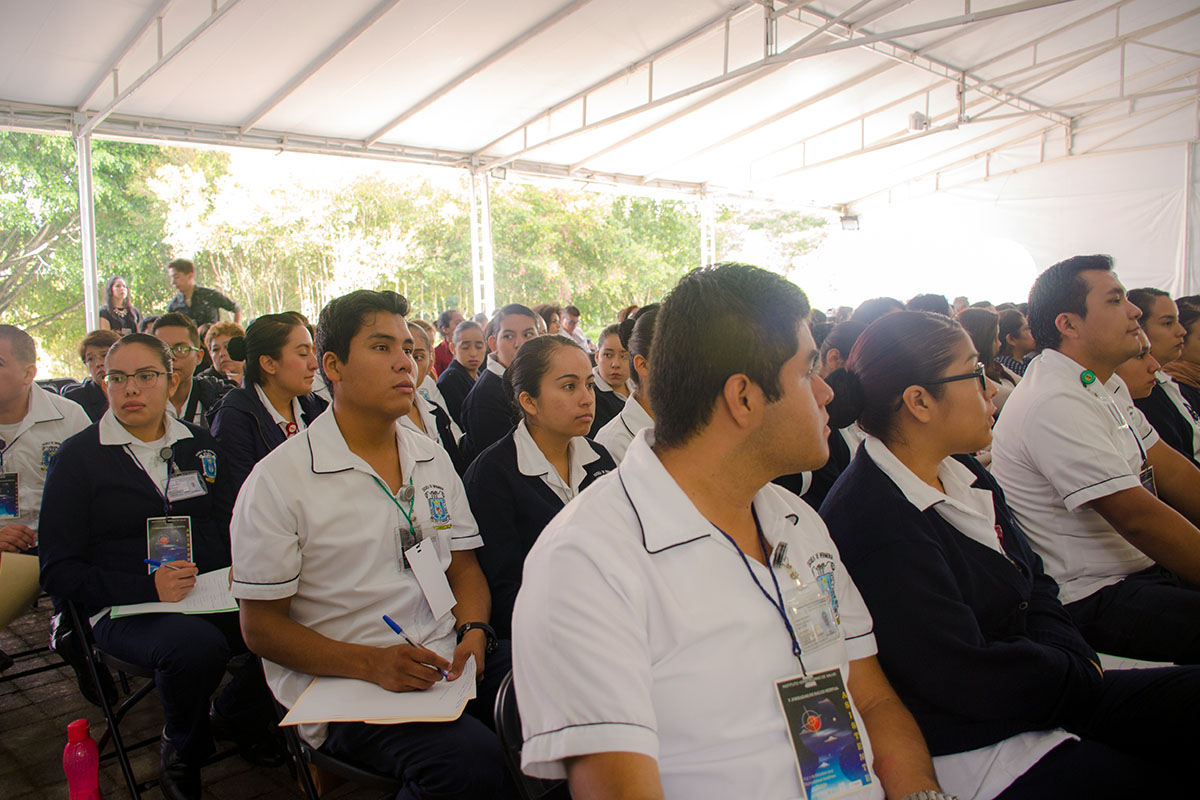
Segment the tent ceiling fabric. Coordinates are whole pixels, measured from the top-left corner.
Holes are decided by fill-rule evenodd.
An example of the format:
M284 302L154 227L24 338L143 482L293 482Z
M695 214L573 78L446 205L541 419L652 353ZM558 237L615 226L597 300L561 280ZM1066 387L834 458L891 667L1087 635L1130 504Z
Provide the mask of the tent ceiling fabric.
M0 9L0 127L329 153L493 169L718 194L750 195L832 207L850 206L914 181L956 186L1066 158L1181 144L1199 138L1200 6L1195 0L749 0L338 0L2 0Z

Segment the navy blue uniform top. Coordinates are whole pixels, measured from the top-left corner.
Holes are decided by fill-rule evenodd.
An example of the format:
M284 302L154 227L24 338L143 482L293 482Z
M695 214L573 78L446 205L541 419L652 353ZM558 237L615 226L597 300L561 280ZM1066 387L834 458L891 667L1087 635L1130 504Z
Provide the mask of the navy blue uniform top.
M862 448L819 508L844 562L873 615L879 660L891 683L920 726L933 756L977 749L1027 731L1047 730L1085 720L1102 685L1101 673L1089 662L1099 660L1058 600L1058 585L1043 572L1041 559L1031 550L994 479L973 457L955 456L977 476L974 487L992 491L997 523L1003 532L1003 549L1011 559L957 531L933 507L919 511Z
M851 462L852 454L839 429L832 429L827 441L830 455L825 465L811 473L810 485L807 491L801 494L803 487L803 473L781 476L772 482L798 495L810 505L814 510L818 509L838 478Z
M477 381L470 376L468 369L456 360L452 360L449 365L439 376L437 380L438 389L446 402L446 410L454 421L462 428L462 407L466 397L474 386Z
M491 624L501 638L510 638L513 607L520 586L524 560L543 529L564 506L563 500L538 476L527 476L519 470L514 432L510 432L479 455L469 467L464 478L464 486L484 544L475 552L488 582L492 601ZM585 465L586 474L579 488L586 488L600 475L616 469L616 464L603 446L589 440L589 444L600 457Z
M626 399L614 391L605 391L597 386L594 388L595 402L594 418L588 437L595 437L601 428L614 418L620 414L624 407Z
M1148 397L1134 400L1135 406L1142 412L1161 438L1174 449L1195 461L1192 422L1184 418L1161 385L1156 384ZM1186 402L1190 402L1187 395L1181 392Z
M462 403L461 424L465 432L464 443L459 443L465 458L473 458L510 432L519 420L516 409L504 390L502 378L489 370L485 369Z
M271 451L286 441L287 437L262 403L255 388L251 387L233 389L223 396L212 414L210 426L212 434L220 445L225 458L226 472L232 484L235 497L256 464ZM305 426L310 425L327 406L326 400L311 393L298 397Z
M39 530L42 587L51 595L81 603L89 616L110 605L158 601L153 576L147 573L147 518L164 517L164 501L155 483L123 446L100 445L98 422L62 443L46 476ZM216 453L214 483L207 483L207 495L171 503L172 516L191 516L193 559L202 573L231 565L229 525L235 495L216 442L205 429L186 423L193 436L174 443L174 462L181 472L194 470L204 474L200 452Z
M90 378L86 378L81 384L73 384L63 388L60 394L81 406L92 422L97 422L109 408L108 400L102 388Z

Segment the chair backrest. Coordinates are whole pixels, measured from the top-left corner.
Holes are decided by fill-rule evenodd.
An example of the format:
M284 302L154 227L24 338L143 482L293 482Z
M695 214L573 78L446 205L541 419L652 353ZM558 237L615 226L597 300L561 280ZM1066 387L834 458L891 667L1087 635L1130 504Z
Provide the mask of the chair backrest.
M521 771L521 752L523 740L519 710L511 670L502 681L496 695L494 714L495 727L506 764L523 800L540 800L544 798L569 798L566 781L541 779L528 776Z

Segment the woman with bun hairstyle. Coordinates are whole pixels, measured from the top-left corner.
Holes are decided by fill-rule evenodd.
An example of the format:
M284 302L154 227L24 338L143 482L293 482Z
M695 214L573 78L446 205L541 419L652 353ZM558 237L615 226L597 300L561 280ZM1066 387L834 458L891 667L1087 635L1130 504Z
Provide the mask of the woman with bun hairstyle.
M649 379L651 346L659 304L652 304L644 307L620 325L622 342L629 353L632 390L616 416L601 428L595 437L596 441L604 446L618 464L622 461L625 453L638 432L655 424L651 407L651 389Z
M1106 671L1059 601L1057 584L1047 576L992 476L970 454L990 444L996 390L970 337L957 322L929 312L899 312L880 319L860 336L844 367L828 379L854 412L867 438L820 508L843 561L871 610L880 665L923 732L945 793L975 800L1126 797L1139 795L1184 796L1191 777L1177 768L1194 750L1192 726L1200 707L1200 667Z
M317 357L309 329L302 317L292 312L259 316L247 327L245 337L230 338L227 347L231 359L244 361L243 386L229 391L214 411L210 426L213 435L222 447L236 493L257 463L272 450L311 424L327 405L325 400L311 392L317 367Z
M590 359L582 347L566 336L552 334L531 339L520 348L504 373L503 384L520 413L521 421L505 436L485 449L472 463L463 478L467 495L484 543L477 556L490 587L492 603L491 623L500 638L510 638L513 606L520 586L524 559L545 526L561 509L599 476L617 467L606 450L586 437L592 421L594 402Z
M595 356L596 365L592 370L596 400L596 414L590 436L595 437L601 429L619 414L626 400L632 393L634 384L631 378L630 356L628 352L628 339L634 323L631 319L621 323L615 323L604 328L599 338L599 344Z

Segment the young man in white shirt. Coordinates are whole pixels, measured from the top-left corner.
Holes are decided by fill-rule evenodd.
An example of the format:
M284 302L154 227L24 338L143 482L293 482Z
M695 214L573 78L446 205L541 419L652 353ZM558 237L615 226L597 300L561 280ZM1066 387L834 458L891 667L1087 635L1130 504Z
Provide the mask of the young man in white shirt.
M814 795L859 798L942 798L920 731L878 667L869 614L821 520L804 502L769 483L775 477L817 467L827 458L825 405L833 394L816 372L817 349L805 320L810 307L802 291L772 272L730 263L695 271L682 279L659 311L651 373L656 430L639 433L618 470L598 480L549 524L528 556L514 620L514 675L523 723L522 768L530 775L567 778L575 800L602 798L800 798Z
M334 393L331 409L256 465L240 492L231 527L235 595L240 599L242 628L247 645L263 658L268 682L279 702L291 707L314 676L342 676L371 682L394 692L424 690L441 680L459 680L469 659L476 659L479 696L466 709L489 719L492 699L508 668L508 643L498 643L488 624L491 597L473 551L482 544L461 483L445 451L429 439L396 423L411 407L415 392L411 334L404 320L408 301L393 292L358 291L333 300L321 313L316 337L321 369ZM400 798L504 798L504 765L496 737L481 720L466 714L453 722L380 725L352 722L302 726L300 732L313 746L403 780ZM433 571L418 582L412 546L432 538L437 556ZM434 593L424 582L437 578L440 567L456 604L448 611L434 612ZM398 622L415 647L384 624L384 614Z
M1200 661L1200 469L1161 440L1132 401L1115 368L1141 351L1140 310L1128 300L1107 256L1077 256L1048 268L1036 281L1030 295L1030 326L1042 352L1028 367L995 427L991 469L1050 576L1060 584L1060 598L1089 643L1100 652L1139 659L1190 664Z

